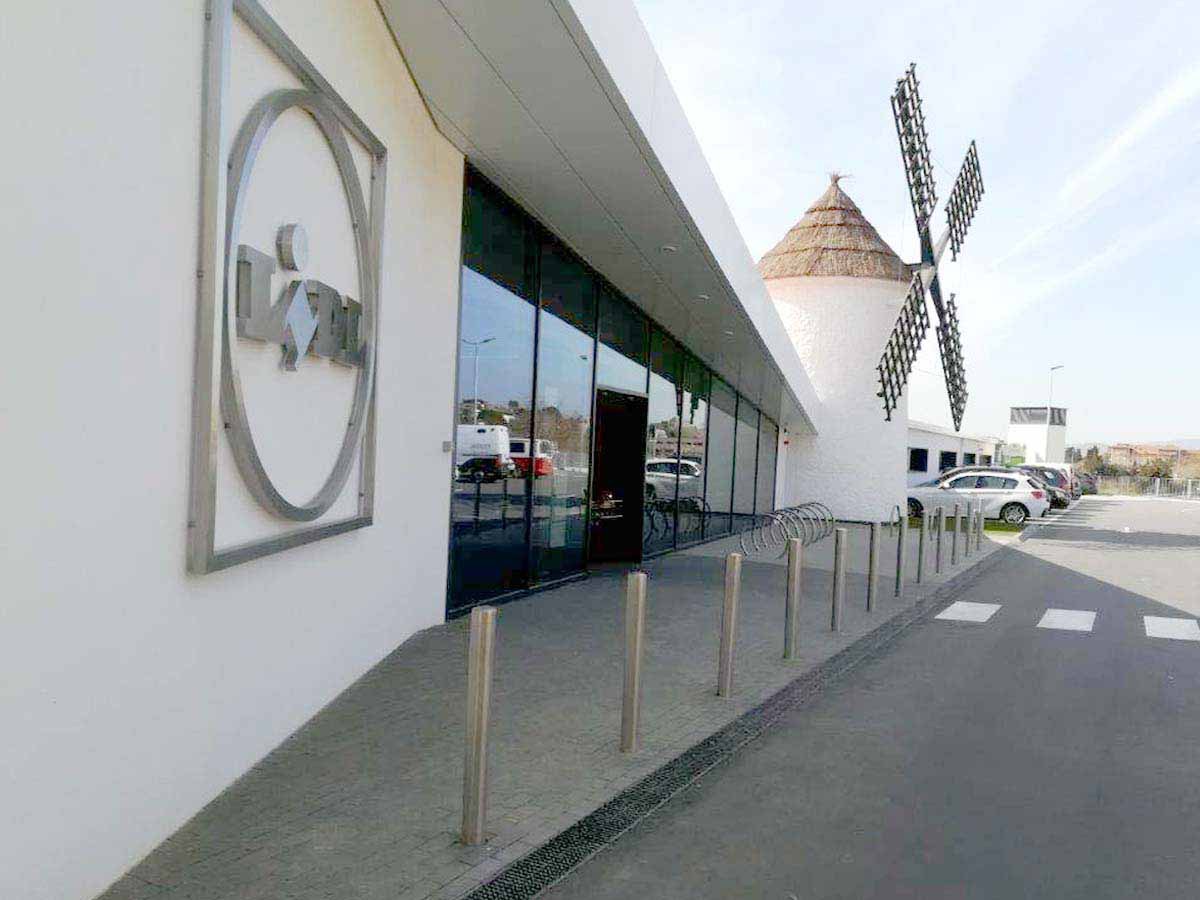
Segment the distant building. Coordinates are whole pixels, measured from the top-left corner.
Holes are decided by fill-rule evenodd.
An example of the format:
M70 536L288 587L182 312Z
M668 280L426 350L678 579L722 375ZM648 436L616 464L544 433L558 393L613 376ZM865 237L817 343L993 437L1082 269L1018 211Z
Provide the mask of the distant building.
M1025 445L1024 463L1065 463L1066 435L1066 408L1058 407L1034 406L1034 407L1010 407L1010 421L1006 443Z
M1196 451L1190 451L1173 444L1112 444L1103 456L1104 461L1111 465L1125 467L1143 466L1164 463L1176 467L1200 456Z
M935 478L939 472L962 465L989 465L999 462L998 451L1002 443L999 437L961 434L946 427L910 420L908 427L908 470L907 479L909 486Z

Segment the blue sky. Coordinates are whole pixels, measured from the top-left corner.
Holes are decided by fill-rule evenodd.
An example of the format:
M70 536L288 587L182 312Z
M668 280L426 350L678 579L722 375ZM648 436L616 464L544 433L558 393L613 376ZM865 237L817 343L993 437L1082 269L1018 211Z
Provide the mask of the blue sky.
M824 189L831 169L849 175L842 185L888 242L909 262L919 254L887 96L910 61L917 62L940 200L944 202L970 139L977 139L986 192L959 261L943 268L943 286L958 295L970 394L963 430L1005 435L1008 406L1045 404L1050 365L1065 366L1055 375L1054 404L1068 406L1068 441L1164 440L1200 437L1200 253L1200 6L1181 3L1146 4L1062 2L845 4L780 0L635 0L753 256L758 257L775 243ZM949 424L935 341L931 332L909 392L912 417Z

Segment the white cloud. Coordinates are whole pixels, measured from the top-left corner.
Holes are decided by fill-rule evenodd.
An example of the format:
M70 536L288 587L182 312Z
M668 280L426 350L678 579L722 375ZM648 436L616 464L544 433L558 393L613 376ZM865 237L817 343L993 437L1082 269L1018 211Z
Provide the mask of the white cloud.
M1157 128L1200 97L1200 63L1196 63L1165 84L1152 98L1135 112L1095 156L1067 179L1057 196L1057 203L1050 215L1038 226L1028 233L997 261L997 265L1003 264L1040 243L1044 238L1069 226L1078 226L1082 217L1099 202L1144 168L1147 161L1130 159L1130 152Z

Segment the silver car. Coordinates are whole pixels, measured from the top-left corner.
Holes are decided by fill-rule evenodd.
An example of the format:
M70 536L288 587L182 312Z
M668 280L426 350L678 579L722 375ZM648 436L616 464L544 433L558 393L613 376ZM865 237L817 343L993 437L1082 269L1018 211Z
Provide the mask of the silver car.
M1014 470L985 469L977 471L956 470L945 473L937 479L907 488L909 515L918 516L939 508L951 514L956 503L963 514L968 509L981 504L985 518L998 519L1012 525L1022 525L1029 517L1041 517L1050 507L1050 501L1044 485L1022 472Z

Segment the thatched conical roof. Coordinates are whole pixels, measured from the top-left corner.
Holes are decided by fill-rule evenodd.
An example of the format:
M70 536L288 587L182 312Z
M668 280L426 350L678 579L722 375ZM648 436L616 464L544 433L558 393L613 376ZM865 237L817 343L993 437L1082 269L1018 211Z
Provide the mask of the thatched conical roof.
M757 267L764 279L804 276L847 276L908 282L912 271L887 244L838 184L840 176L833 174L829 187L775 247L762 257Z

